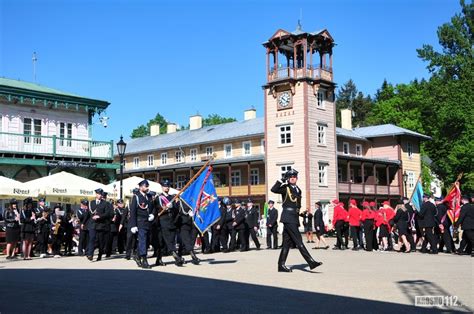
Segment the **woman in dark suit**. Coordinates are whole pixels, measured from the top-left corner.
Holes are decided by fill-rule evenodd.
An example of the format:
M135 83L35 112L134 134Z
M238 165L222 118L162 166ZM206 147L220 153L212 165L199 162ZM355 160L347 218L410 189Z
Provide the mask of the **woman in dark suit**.
M394 222L398 230L399 237L398 242L399 249L397 250L400 252L403 245L405 246L405 253L410 253L411 249L410 244L407 239L408 231L409 233L408 227L408 223L410 218L406 207L402 204L398 204L396 208L396 214L394 218Z
M32 248L32 244L34 239L35 229L35 218L36 220L35 214L33 210L33 202L31 198L24 199L24 206L20 214L21 230L21 234L23 242L23 249L24 260L31 260L31 256L30 256Z
M327 249L330 247L327 243L324 238L325 231L325 225L323 220L322 205L319 201L315 203L315 205L314 224L315 232L317 239L317 243L315 247L312 249L319 249L320 247L320 243L323 242L325 246L324 245L323 249Z
M20 215L17 207L17 203L16 199L11 199L9 206L4 213L4 217L6 225L6 241L7 245L6 250L7 255L6 259L16 259L15 251L17 244L20 239L20 227L19 223L20 219Z

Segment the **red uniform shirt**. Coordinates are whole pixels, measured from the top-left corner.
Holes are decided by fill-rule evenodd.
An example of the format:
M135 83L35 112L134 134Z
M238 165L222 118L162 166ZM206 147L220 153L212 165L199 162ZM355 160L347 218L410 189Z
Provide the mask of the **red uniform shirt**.
M362 212L359 208L355 207L350 207L348 214L349 214L349 225L352 226L360 226L360 224Z
M346 212L341 204L338 204L334 209L333 220L333 224L334 224L338 221L345 221L347 214L347 210Z
M370 220L374 220L375 218L375 212L373 210L365 208L367 209L362 210L361 221Z
M380 227L383 223L384 219L384 215L383 210L379 210L375 212L375 223L376 227Z

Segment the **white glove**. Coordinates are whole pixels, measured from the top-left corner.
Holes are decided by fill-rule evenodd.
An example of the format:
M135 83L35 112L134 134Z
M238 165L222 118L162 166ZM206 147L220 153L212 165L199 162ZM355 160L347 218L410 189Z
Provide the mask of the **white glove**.
M148 222L149 220L150 222L154 220L154 218L155 218L153 214L149 214Z
M171 202L169 202L166 206L167 209L169 209L173 207L173 203Z
M135 234L138 232L138 227L132 227L131 230L132 233Z

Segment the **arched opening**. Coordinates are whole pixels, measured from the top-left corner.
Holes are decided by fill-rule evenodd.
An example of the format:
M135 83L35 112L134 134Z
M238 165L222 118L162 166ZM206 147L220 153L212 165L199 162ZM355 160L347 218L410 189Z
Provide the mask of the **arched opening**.
M42 177L42 176L38 170L34 167L30 166L26 166L22 168L13 176L13 180L14 179L21 182L25 182L36 179Z

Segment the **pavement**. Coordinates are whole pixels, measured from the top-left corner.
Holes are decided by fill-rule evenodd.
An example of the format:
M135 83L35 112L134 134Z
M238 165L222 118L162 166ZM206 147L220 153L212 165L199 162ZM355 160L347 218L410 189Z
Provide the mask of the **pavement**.
M405 254L393 252L383 252L312 250L310 244L306 244L314 258L323 262L322 266L310 271L297 250L290 250L287 265L293 269L293 273L277 273L278 250L267 250L199 255L203 262L199 265L187 264L183 267L174 266L171 256L163 259L169 265L148 270L138 269L135 263L118 256L98 262L90 262L84 257L69 257L11 261L0 256L0 313L93 313L103 311L118 313L158 312L163 313L314 313L319 312L384 313L418 313L438 311L447 312L470 312L474 309L473 268L473 257L446 254L430 255L418 253ZM437 308L415 306L415 296L442 296L446 306Z

